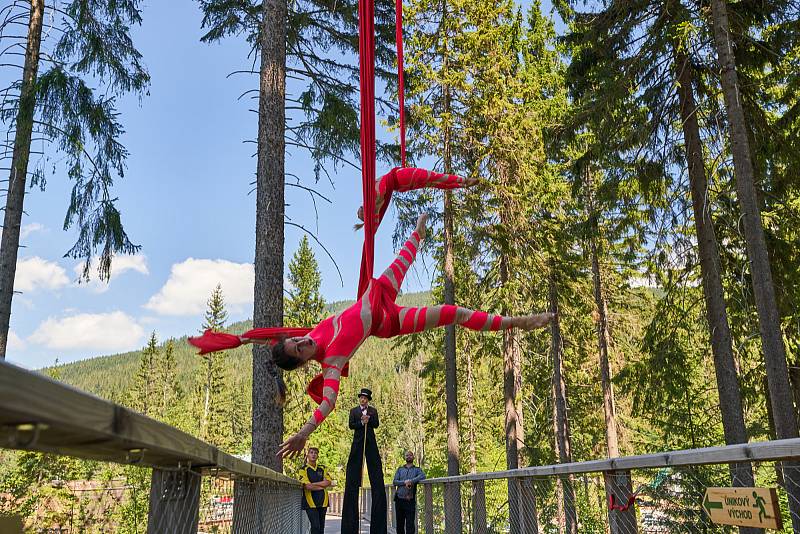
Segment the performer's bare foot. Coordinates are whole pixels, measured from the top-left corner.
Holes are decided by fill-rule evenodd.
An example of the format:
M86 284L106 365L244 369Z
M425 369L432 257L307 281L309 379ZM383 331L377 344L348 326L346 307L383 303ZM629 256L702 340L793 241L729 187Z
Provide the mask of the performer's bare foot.
M549 312L525 316L515 317L515 326L516 326L524 330L533 330L546 327L554 318L556 314Z
M416 226L416 231L419 235L421 240L425 239L426 233L426 225L428 217L428 213L423 213L419 215Z

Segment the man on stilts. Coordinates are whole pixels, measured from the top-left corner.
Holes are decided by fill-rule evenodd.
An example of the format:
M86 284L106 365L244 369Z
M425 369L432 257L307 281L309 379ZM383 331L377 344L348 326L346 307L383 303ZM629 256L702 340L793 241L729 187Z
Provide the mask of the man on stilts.
M346 470L346 477L341 528L342 534L359 534L360 516L364 511L359 509L359 488L363 483L363 465L365 458L372 493L370 534L385 534L387 530L387 504L385 495L382 464L376 440L374 429L379 426L378 410L368 404L372 398L370 389L362 388L359 394L359 404L349 412L349 426L354 432Z

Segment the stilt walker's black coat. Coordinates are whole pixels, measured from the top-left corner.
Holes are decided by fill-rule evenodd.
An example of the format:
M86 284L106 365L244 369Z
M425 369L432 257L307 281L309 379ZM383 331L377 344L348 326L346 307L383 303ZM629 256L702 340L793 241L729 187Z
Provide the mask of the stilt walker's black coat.
M361 421L362 411L361 406L357 406L350 411L349 418L349 427L354 430L353 438L346 470L345 492L342 513L341 534L358 534L359 524L358 514L359 510L359 486L361 481L362 461L362 454L364 450L364 427ZM384 487L382 464L375 436L374 429L380 425L377 411L374 407L367 405L367 413L370 417L366 432L366 463L372 494L370 530L371 534L387 534L387 505Z

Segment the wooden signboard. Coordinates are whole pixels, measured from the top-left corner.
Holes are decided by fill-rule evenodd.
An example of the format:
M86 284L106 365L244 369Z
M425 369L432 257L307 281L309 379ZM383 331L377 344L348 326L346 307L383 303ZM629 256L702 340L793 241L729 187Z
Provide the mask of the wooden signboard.
M706 489L702 505L712 521L717 524L756 527L779 530L783 527L776 489L745 487L710 487Z

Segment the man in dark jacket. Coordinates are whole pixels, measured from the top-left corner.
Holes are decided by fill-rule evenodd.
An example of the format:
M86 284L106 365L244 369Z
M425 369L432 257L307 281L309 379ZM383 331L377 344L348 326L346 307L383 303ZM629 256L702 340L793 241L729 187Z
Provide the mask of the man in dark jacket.
M395 487L395 506L397 526L397 534L414 534L416 530L416 498L417 484L421 481L425 479L425 474L422 469L414 465L414 456L413 452L409 450L405 455L406 464L398 469L394 477L393 484Z
M374 429L379 426L378 411L368 404L372 398L370 389L362 388L359 394L359 404L349 412L349 426L354 432L346 470L345 492L343 501L341 530L342 534L359 534L359 488L363 480L362 472L363 458L365 455L372 495L370 530L371 534L385 534L387 530L387 505L384 487L382 464L375 436Z

